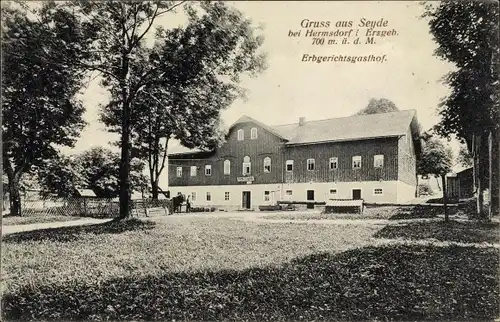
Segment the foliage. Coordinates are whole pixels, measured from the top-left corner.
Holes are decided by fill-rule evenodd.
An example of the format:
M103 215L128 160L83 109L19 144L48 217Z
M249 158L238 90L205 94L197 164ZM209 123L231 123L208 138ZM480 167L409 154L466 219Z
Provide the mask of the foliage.
M2 6L3 83L2 108L2 129L4 170L9 178L9 188L11 196L11 210L15 214L20 213L19 190L19 181L23 174L31 171L33 166L40 166L42 162L56 156L56 146L72 146L84 125L83 117L84 107L75 97L82 85L85 76L75 62L84 59L91 35L84 30L81 23L68 13L57 9L53 3L48 2L41 10L33 13L36 18L30 18L25 10L11 6ZM66 57L71 57L71 62L67 62Z
M117 196L119 192L118 171L119 173L119 155L105 148L99 147L95 147L83 152L80 154L69 157L61 155L56 159L48 161L40 170L40 176L42 185L45 193L55 193L61 197L76 196L76 189L81 188L90 189L94 191L98 197L112 198ZM131 164L131 187L133 191L141 191L147 188L147 180L143 174L144 165L140 160L134 159Z
M121 146L119 180L120 192L120 214L122 218L127 217L130 211L130 129L131 107L137 93L147 82L148 77L156 72L147 65L138 64L144 51L146 37L158 16L171 11L184 2L177 3L170 1L124 1L120 2L75 0L68 2L51 5L59 11L74 18L78 22L87 26L88 34L86 40L90 41L91 46L80 50L85 53L85 59L76 59L69 55L61 57L62 64L76 64L88 72L99 72L101 76L101 85L108 89L112 102L116 104L121 111ZM135 78L130 72L135 71ZM49 6L44 4L44 8ZM154 77L158 77L157 73Z
M39 169L37 166L33 166L30 171L28 171L22 174L19 180L19 188L20 192L27 191L25 190L32 189L40 189L41 187L39 181L39 177L38 175ZM4 189L4 193L8 193L8 186L9 182L8 177L4 172L3 177Z
M433 175L437 177L443 176L451 172L453 164L453 153L451 148L447 146L439 139L435 137L431 137L425 142L423 150L420 158L417 163L418 173L422 175Z
M98 197L105 197L110 198L118 196L119 192L119 166L120 158L118 154L112 152L108 149L100 147L96 147L83 152L75 158L76 165L82 169L82 175L84 179L84 185L94 191ZM140 191L144 190L147 194L147 180L143 174L144 165L139 159L132 159L131 163L130 180L130 186L133 191Z
M447 208L446 175L451 172L453 164L453 153L451 147L445 145L438 137L428 136L425 141L422 153L420 157L417 161L417 174L425 176L433 174L437 178L441 178L443 190L443 198L445 221L449 220Z
M427 196L435 194L434 193L430 185L426 183L420 183L417 188L418 188L418 194L419 196L423 195Z
M427 3L424 16L429 18L430 31L438 45L436 55L455 64L456 70L447 75L445 82L451 87L451 94L442 101L439 108L441 119L436 128L437 132L443 136L450 137L455 136L467 145L473 156L473 162L477 204L476 211L479 215L483 215L483 193L486 187L485 180L490 176L489 180L499 181L499 177L489 172L489 157L494 165L500 161L495 153L489 156L487 140L490 134L498 138L500 131L500 123L499 40L499 9L498 2L492 1L454 1L448 0L436 3ZM500 197L495 193L491 207L490 212L497 213L500 206Z
M75 196L77 193L77 188L84 182L83 175L83 170L73 158L60 154L56 157L46 161L40 168L38 172L43 193L46 194L54 193L61 197L66 197Z
M325 225L268 224L260 225L223 219L208 220L189 216L182 221L170 217L167 223L158 222L154 227L134 228L125 232L92 233L103 231L101 227L85 228L66 235L61 228L45 232L46 236L73 236L66 241L13 239L5 241L3 313L6 320L79 320L83 319L106 320L233 320L254 321L301 320L416 320L471 320L494 319L499 313L498 269L499 253L496 248L414 246L366 247L374 231L362 225L343 226ZM170 245L171 251L165 252L165 245ZM30 270L36 262L38 270ZM149 249L142 253L136 249ZM202 243L198 236L204 236Z
M499 100L498 101L499 84L498 80L499 38L498 26L499 22L499 8L498 3L491 1L443 1L438 3L436 8L433 4L427 4L425 16L429 18L430 31L438 45L436 55L455 64L458 69L449 74L445 81L450 85L452 93L442 101L439 112L442 118L437 126L438 133L445 136L455 135L460 139L470 141L471 135L483 132L487 132L498 126Z
M462 144L459 149L457 160L458 164L465 168L469 168L473 166L473 157L471 153L469 151L467 145L463 144Z
M158 194L157 187L159 177L164 169L168 144L171 139L179 140L181 144L189 148L198 148L204 150L211 150L222 143L223 134L220 128L220 113L230 105L243 92L239 86L239 77L244 74L255 75L264 69L264 56L256 53L263 41L261 35L256 35L251 22L235 9L222 2L191 4L186 7L188 22L186 26L167 30L159 28L156 33L156 41L153 48L143 48L136 61L139 66L147 66L152 72L148 75L146 84L138 90L131 108L130 126L132 147L132 154L148 162L151 183L154 199ZM101 119L113 132L122 133L122 114L120 105L112 103L102 107ZM142 69L131 69L130 74L131 79L141 79Z
M118 128L121 137L119 144L121 151L119 179L120 185L120 213L122 218L128 217L130 209L129 181L131 149L133 143L134 121L140 114L135 111L139 105L144 109L149 105L137 102L139 95L144 92L148 100L148 94L155 94L159 80L173 78L176 85L179 81L183 86L174 88L166 87L166 91L172 92L192 89L190 85L205 82L214 86L199 87L209 94L211 89L220 90L219 83L212 82L211 75L227 77L236 83L240 72L250 71L255 66L256 58L247 54L253 52L255 43L249 30L247 21L243 19L238 11L230 9L223 2L202 2L199 6L206 15L196 10L197 5L189 3L184 6L190 22L194 22L193 33L187 34L179 28L167 33L159 27L154 37L158 44L166 37L165 51L149 50L145 41L158 17L168 12L172 12L186 1L161 1L134 1L112 2L76 1L68 11L73 11L82 20L86 20L93 26L98 37L93 43L92 54L86 66L88 70L102 72L102 85L108 89L111 99L110 103L104 106L104 110L117 116L115 124L110 124ZM155 148L155 161L152 154L149 163L156 177L163 167L158 160L162 152L160 148ZM208 134L203 131L195 131L183 136L190 137L187 141L203 138ZM152 143L150 139L139 143L147 145L159 146L157 136ZM160 104L164 108L175 106L178 102L165 101ZM206 63L212 74L198 72ZM169 47L168 41L183 40L186 41ZM196 130L201 123L199 118L195 124L187 124ZM185 62L173 61L171 57L184 57ZM152 178L153 188L157 183L157 178ZM204 100L196 104L206 105L208 101ZM213 124L212 119L206 119L207 124ZM178 76L175 71L184 71ZM239 52L231 48L242 48ZM228 64L234 58L234 65ZM190 113L186 111L176 116ZM134 124L138 129L142 124ZM187 48L197 44L203 45ZM213 58L211 62L205 58ZM147 110L141 114L148 114Z
M363 109L356 113L356 115L375 114L392 112L399 111L399 110L395 104L391 101L387 99L383 98L377 100L377 99L372 98L369 102L367 106Z

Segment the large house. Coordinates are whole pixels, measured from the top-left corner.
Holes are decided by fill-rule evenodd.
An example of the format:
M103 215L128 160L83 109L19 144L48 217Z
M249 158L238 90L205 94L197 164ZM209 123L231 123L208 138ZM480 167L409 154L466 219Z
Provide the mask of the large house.
M416 160L420 152L420 129L414 109L395 112L310 121L300 118L298 123L274 126L269 126L247 116L242 117L230 127L224 144L214 151L194 151L168 154L168 175L169 189L172 195L180 193L190 196L193 206L207 206L229 209L255 209L262 205L275 204L279 200L296 201L325 201L329 199L362 199L368 203L401 203L414 199L416 187Z

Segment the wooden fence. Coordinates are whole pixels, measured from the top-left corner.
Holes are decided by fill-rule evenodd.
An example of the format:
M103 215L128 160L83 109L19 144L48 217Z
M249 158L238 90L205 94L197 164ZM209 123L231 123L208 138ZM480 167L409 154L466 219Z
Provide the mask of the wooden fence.
M75 216L99 218L113 218L119 216L119 203L117 199L103 198L90 198L76 197L66 198L50 196L45 197L39 196L21 199L21 210L22 216L47 216L51 215L58 216ZM146 215L146 209L159 208L168 209L168 214L172 213L172 201L167 199L161 200L142 199L138 200L132 200L131 205L131 215L141 217Z

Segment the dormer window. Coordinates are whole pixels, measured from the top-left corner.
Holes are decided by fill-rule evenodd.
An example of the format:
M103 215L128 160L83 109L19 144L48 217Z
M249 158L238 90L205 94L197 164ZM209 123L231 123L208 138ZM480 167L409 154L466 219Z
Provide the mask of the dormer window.
M240 141L244 140L244 131L243 129L239 129L237 132L237 137L238 141Z
M257 139L257 128L252 128L251 131L251 139Z

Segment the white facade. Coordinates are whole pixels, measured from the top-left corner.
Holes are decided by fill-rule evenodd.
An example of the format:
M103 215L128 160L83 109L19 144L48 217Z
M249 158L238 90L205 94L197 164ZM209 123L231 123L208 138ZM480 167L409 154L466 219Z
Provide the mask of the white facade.
M347 182L272 184L250 184L234 185L200 186L186 186L170 187L171 196L181 193L187 196L191 196L192 207L243 208L243 192L250 192L250 209L257 209L262 205L274 205L278 201L304 201L308 200L308 191L313 191L314 201L321 202L331 199L353 199L353 190L360 190L361 198L368 203L403 203L414 199L415 187L406 184L399 181L369 181L365 182ZM210 200L207 200L207 193L210 193Z

